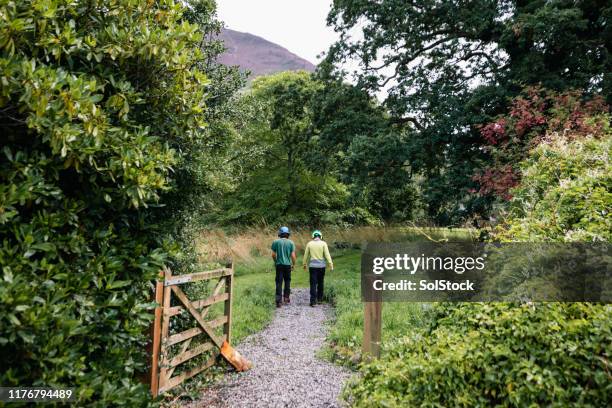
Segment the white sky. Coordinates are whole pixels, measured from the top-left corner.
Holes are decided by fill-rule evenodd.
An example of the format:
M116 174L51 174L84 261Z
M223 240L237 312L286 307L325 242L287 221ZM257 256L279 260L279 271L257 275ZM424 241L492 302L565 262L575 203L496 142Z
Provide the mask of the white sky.
M326 26L326 18L333 0L217 0L219 19L225 22L226 27L234 30L253 34L280 45L297 55L315 64L319 62L317 55L327 51L330 45L336 40L337 36L332 29Z

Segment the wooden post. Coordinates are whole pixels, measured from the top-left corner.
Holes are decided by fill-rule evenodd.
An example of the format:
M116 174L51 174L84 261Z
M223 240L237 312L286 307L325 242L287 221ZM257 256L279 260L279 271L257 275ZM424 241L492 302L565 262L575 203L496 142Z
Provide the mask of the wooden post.
M227 316L227 322L225 323L223 331L227 342L231 344L231 335L232 313L232 297L233 281L234 273L233 266L233 262L231 262L225 266L231 270L231 274L225 277L226 281L226 286L225 290L228 295L224 305L224 315Z
M155 289L155 301L157 304L154 314L153 337L151 368L151 380L150 382L152 395L157 397L159 389L159 358L161 335L162 304L163 300L163 289L164 291L163 282L163 271L160 277L157 281Z
M364 356L368 355L376 358L380 357L380 349L382 326L382 302L379 301L375 302L365 302L364 311L364 328L363 351Z
M380 291L372 291L366 299L364 303L364 335L362 349L365 358L371 357L380 358L380 349L382 326L382 297ZM370 291L373 286L373 283L377 278L373 275L369 275L362 278L362 285L366 285Z
M171 294L172 296L171 286L165 286L164 283L163 296L163 306L161 334L162 338L161 351L161 365L159 377L159 388L166 388L168 380L168 361L169 363L168 347L166 343L169 334L170 318L169 311L171 303ZM164 274L165 281L171 279L172 273L168 267L165 267Z

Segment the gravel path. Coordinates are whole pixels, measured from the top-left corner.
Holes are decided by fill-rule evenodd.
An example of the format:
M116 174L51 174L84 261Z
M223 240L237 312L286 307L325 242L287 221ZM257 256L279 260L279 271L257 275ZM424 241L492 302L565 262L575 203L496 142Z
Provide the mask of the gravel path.
M284 305L277 311L271 324L261 332L248 337L237 347L241 354L253 362L253 368L245 373L231 373L219 385L204 392L202 399L190 405L190 408L220 407L341 407L338 397L344 382L350 375L347 370L316 357L317 353L323 345L326 333L325 321L330 318L331 308L327 305L318 305L313 308L309 306L309 295L307 289L292 289L291 305Z

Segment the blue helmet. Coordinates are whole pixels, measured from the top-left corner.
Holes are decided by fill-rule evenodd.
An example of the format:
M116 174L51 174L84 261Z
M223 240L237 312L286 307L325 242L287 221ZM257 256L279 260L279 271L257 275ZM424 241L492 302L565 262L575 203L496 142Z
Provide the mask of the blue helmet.
M278 235L281 236L282 234L286 234L289 235L290 233L289 227L283 226L279 228Z

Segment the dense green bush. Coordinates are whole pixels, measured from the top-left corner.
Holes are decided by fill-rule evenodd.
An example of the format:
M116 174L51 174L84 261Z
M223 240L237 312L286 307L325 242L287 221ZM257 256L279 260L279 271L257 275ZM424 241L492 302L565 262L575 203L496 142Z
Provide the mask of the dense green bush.
M418 331L388 344L382 359L362 366L363 377L346 388L345 397L357 406L401 407L406 406L510 406L514 407L535 406L609 406L611 402L610 360L612 351L612 307L608 305L581 303L537 303L531 304L485 303L463 304L440 304L435 310L436 316L428 330ZM510 210L492 237L500 241L541 242L610 241L610 213L612 206L610 160L611 135L606 125L593 134L581 136L571 132L548 134L540 145L533 149L520 164L520 184L510 191L512 198Z
M522 183L512 191L514 196L506 221L498 228L496 238L502 240L527 241L612 241L612 164L611 160L612 148L612 132L608 129L597 137L573 140L555 139L548 143L538 146L521 165Z
M382 359L365 366L362 379L350 388L349 400L356 406L369 407L400 407L417 406L426 407L551 406L562 407L573 406L596 407L609 406L612 389L609 372L610 342L612 335L612 307L580 303L564 304L545 303L536 305L484 304L466 304L441 306L438 310L439 316L429 331L404 337L392 344Z
M146 369L146 337L151 315L147 283L167 260L172 247L161 242L160 233L151 222L151 212L162 203L158 197L171 188L189 142L198 138L204 122L206 74L197 67L202 57L199 28L184 21L181 3L172 0L150 1L114 0L79 2L64 0L0 2L0 263L1 267L0 304L0 381L1 385L76 386L80 406L145 405L149 395L137 376Z

